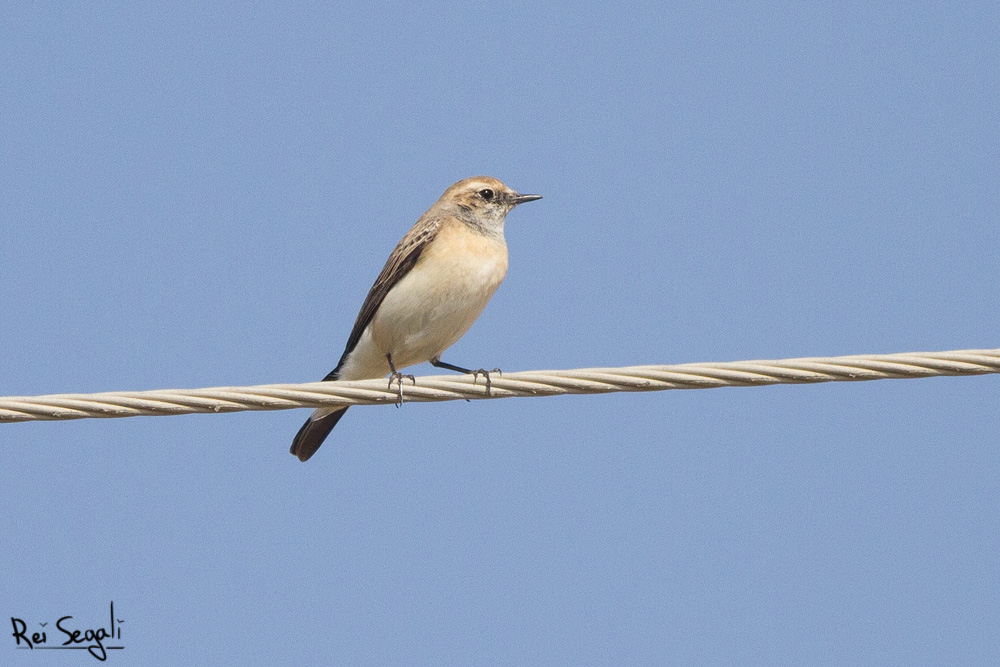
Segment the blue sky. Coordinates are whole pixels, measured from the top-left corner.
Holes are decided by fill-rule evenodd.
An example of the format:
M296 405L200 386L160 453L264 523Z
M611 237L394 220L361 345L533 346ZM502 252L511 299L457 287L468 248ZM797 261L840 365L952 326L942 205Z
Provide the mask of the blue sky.
M508 217L509 276L477 324L444 358L460 365L520 370L997 347L1000 165L1000 11L995 3L572 3L376 5L98 2L9 4L0 23L1 395L318 381L335 365L365 294L396 241L448 185L484 173L545 198ZM980 377L359 408L351 411L315 458L302 465L286 452L307 411L0 425L0 614L36 624L71 614L85 628L105 623L111 599L124 623L119 664L878 664L996 664L1000 659L998 377ZM76 652L18 652L10 635L0 643L2 664L76 665L91 659Z

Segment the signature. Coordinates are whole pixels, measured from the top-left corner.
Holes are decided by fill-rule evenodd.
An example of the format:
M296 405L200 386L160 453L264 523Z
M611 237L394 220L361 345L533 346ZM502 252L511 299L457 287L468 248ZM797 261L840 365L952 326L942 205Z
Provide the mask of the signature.
M110 605L110 629L103 627L92 629L78 629L73 627L71 615L63 616L56 621L56 629L65 636L65 641L57 645L48 645L47 622L39 624L44 630L28 634L27 622L19 618L11 617L13 632L17 647L23 649L70 649L87 650L92 656L100 661L107 660L107 650L121 650L125 647L121 645L105 645L105 639L120 640L122 619L115 619L113 600Z

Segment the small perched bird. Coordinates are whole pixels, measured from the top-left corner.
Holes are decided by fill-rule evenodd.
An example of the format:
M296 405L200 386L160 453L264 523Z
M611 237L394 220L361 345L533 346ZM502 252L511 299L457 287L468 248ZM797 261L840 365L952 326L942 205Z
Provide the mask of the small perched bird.
M366 297L338 365L323 381L374 379L391 373L390 380L403 381L398 369L428 361L434 366L465 373L483 373L444 363L439 357L472 326L506 275L509 258L503 232L506 215L519 204L540 199L540 195L519 194L494 178L482 176L462 180L449 187L398 243ZM348 408L317 408L295 436L290 451L302 461L308 460L318 449Z

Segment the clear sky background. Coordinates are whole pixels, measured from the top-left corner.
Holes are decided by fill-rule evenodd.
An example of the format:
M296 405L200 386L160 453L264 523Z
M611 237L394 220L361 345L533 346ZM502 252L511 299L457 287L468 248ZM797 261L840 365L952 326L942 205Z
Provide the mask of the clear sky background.
M394 244L449 184L484 173L543 198L508 217L509 276L479 321L444 358L460 365L518 370L999 347L1000 11L996 3L694 3L351 4L347 3L4 3L0 25L0 396L317 381L336 364L363 298ZM71 614L82 629L106 623L110 599L124 623L118 664L411 664L990 665L1000 664L1000 377L990 376L356 408L312 460L302 465L286 451L308 410L0 425L0 616L47 623ZM18 652L8 629L0 640L2 665L80 665L91 659L76 652Z

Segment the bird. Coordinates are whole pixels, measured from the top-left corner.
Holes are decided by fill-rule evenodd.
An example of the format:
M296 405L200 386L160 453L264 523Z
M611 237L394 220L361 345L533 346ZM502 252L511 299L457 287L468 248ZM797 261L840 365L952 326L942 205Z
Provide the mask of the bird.
M541 194L520 194L494 177L478 176L453 183L417 221L395 247L364 300L338 364L323 381L349 381L389 376L389 386L397 380L401 397L403 376L398 369L429 361L433 366L463 373L484 374L489 388L489 373L482 369L475 371L441 361L441 354L460 339L478 318L505 277L508 269L508 255L503 228L507 214L520 204L541 199ZM348 409L344 407L318 407L295 435L290 450L302 463L312 457Z

